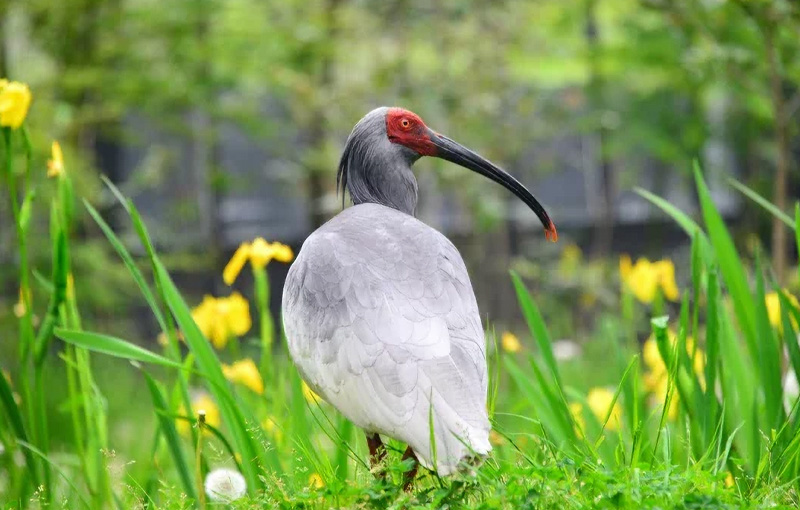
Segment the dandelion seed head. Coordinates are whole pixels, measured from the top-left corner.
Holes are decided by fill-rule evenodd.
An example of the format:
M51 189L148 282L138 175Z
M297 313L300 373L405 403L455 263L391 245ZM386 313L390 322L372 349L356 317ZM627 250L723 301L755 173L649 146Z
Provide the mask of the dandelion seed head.
M246 493L246 482L243 476L237 471L225 468L218 468L208 473L206 477L204 486L206 493L213 501L222 502L231 502L240 498Z

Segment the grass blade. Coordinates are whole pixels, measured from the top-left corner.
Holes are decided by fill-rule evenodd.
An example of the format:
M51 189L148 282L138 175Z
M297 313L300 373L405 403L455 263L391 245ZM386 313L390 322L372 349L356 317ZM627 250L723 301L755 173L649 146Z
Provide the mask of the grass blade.
M207 340L202 334L192 317L189 309L160 260L155 257L157 276L163 290L166 301L184 334L185 341L195 356L199 367L208 383L209 390L216 399L223 417L231 432L234 444L243 459L243 473L248 483L248 491L254 491L263 485L255 462L263 459L250 434L247 423L243 415L242 406L237 405L220 367L220 362ZM254 431L261 431L255 420L250 420Z
M13 395L13 391L8 381L4 375L0 372L0 402L5 410L9 421L18 442L27 442L28 438L22 418L21 414ZM23 452L28 470L35 487L39 486L35 460L30 452L26 448Z
M706 263L710 263L713 259L713 252L708 238L699 225L686 214L664 199L646 190L637 187L633 189L635 192L658 207L674 220L686 233L691 238L698 237L700 245L700 253Z
M139 269L130 253L118 237L91 204L84 200L84 204L87 210L105 235L120 257L129 271L140 290L143 296L153 312L162 330L166 331L167 327L161 310L142 273Z
M170 451L182 482L185 492L193 499L197 498L193 479L190 474L192 472L187 463L181 445L181 441L176 429L174 421L169 416L169 410L167 402L165 398L154 379L147 372L143 372L149 390L161 431L164 435L167 445Z
M511 270L511 276L516 293L525 318L531 333L538 345L547 367L552 374L557 384L561 387L562 383L558 369L552 347L552 343L546 326L539 310L527 289L517 273Z
M699 167L695 166L694 170L697 189L703 215L712 245L716 254L720 269L733 301L737 319L744 333L751 354L755 360L758 352L754 312L755 303L749 288L746 275L741 261L729 232L719 212L714 204Z
M765 287L759 256L756 256L755 267L756 284L755 307L754 311L758 336L757 346L759 350L758 359L759 370L762 376L763 392L766 403L767 419L764 423L772 429L778 429L785 418L784 408L782 400L783 390L781 378L781 361L782 355L772 327L770 323L766 306Z
M176 368L182 368L181 365L145 349L121 339L103 334L57 328L54 333L64 341L86 349L116 357Z
M750 199L755 202L776 217L793 229L795 229L795 223L791 217L782 211L772 203L750 188L733 178L729 178L728 183Z

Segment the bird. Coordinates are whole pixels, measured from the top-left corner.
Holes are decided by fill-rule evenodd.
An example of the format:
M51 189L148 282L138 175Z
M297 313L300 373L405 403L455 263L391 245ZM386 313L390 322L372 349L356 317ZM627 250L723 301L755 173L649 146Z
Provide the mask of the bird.
M443 477L481 461L490 453L490 422L487 409L487 362L484 330L466 266L456 247L441 233L415 217L419 189L411 166L423 156L437 157L470 169L507 188L529 206L542 222L547 240L558 241L557 229L538 200L514 177L478 154L427 127L418 115L399 107L380 107L369 112L355 126L346 141L337 172L337 191L349 194L352 204L308 236L288 272L282 296L283 326L290 356L307 385L365 433L372 467L379 466L387 453L381 435L408 445L401 459L413 459L403 479L406 489L416 476L419 464Z

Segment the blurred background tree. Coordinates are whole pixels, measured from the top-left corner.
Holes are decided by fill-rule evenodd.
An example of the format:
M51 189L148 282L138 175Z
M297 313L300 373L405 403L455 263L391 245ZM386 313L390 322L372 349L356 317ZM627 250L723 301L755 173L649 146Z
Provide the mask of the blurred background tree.
M235 246L258 235L299 246L307 234L342 207L334 188L339 152L353 124L367 111L382 104L398 104L417 112L435 129L449 134L508 168L544 199L567 243L579 245L597 261L619 252L685 253L687 241L629 190L638 185L664 195L689 212L694 211L689 168L699 158L727 218L759 232L780 276L795 259L781 225L747 213L749 206L725 185L726 177L737 177L784 208L798 193L798 112L800 108L799 7L789 0L638 0L526 1L318 0L312 1L204 0L6 0L0 4L0 75L29 82L36 93L29 123L36 147L48 147L50 138L63 141L79 195L111 208L97 175L105 174L135 198L171 264L185 273L197 293L222 290L220 269ZM505 193L449 164L424 160L417 164L421 193L419 216L455 239L473 273L482 309L501 322L518 317L505 270L517 258L543 260L559 252L543 245L533 217ZM84 291L95 318L112 320L111 309L129 304L125 278L90 220L83 216L75 270L118 284ZM11 280L13 232L6 221L0 222L0 270L4 320L17 296ZM557 281L539 266L527 266L542 292L560 292ZM36 155L37 180L44 180L45 153ZM279 288L285 269L276 265L271 276ZM8 218L8 205L0 200L0 215Z

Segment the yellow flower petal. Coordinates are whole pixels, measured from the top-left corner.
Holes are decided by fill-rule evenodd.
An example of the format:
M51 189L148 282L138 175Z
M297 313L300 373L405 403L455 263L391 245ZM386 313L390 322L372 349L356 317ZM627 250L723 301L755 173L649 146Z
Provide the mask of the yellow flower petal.
M0 126L8 127L15 129L19 128L26 118L30 104L32 100L32 95L27 85L19 82L8 82L0 90Z
M594 388L587 394L587 404L591 410L602 424L609 412L611 413L605 429L613 431L618 430L621 425L620 417L621 419L622 410L619 402L615 402L612 410L611 405L614 397L614 393L608 389L604 388Z
M276 242L272 244L273 254L273 258L280 262L287 263L291 262L294 258L294 254L291 248L287 245L280 243Z
M211 296L205 295L201 303L192 310L191 314L193 319L203 335L207 338L211 338L212 329L215 304L216 299Z
M302 381L302 393L305 399L310 403L318 403L322 400L320 396L312 390L310 386L304 381Z
M649 304L653 302L658 288L658 274L654 269L652 264L648 259L640 258L632 268L627 281L629 287L637 299L645 304Z
M259 236L252 242L251 247L250 262L255 269L263 269L272 260L274 252L273 245L269 243Z
M192 310L192 316L204 336L218 349L224 348L231 336L242 336L252 328L252 321L249 309L249 303L239 292L235 292L228 297L215 298L210 296L205 296L202 303Z
M235 292L227 298L227 315L225 318L232 333L237 336L241 336L247 333L252 328L252 321L249 309L249 303L239 292Z
M777 292L770 292L765 296L765 300L769 321L772 326L782 332L783 328L781 310L781 302L780 297ZM800 304L795 296L784 289L782 291L784 295L795 308L800 308ZM796 329L797 325L793 317L790 314L791 321Z
M509 332L503 332L501 339L501 346L504 351L511 353L516 353L521 352L522 346L519 340L513 333Z
M664 259L653 264L653 269L657 272L659 284L666 298L671 301L677 301L679 297L679 290L676 283L675 276L675 268L673 262L667 259Z
M325 485L323 480L319 474L315 473L314 473L309 476L309 486L313 488L318 489L322 488Z
M228 285L232 285L250 257L251 251L251 247L250 243L242 243L236 251L226 266L223 271L223 280Z
M263 381L256 365L253 360L248 358L234 362L232 365L223 364L222 369L224 376L230 381L236 384L240 384L248 388L254 392L260 394L264 394L264 386Z
M662 373L666 373L666 367L659 351L656 340L652 336L646 340L643 346L642 353L642 359L647 367L653 372Z
M51 149L51 158L47 164L48 169L47 172L47 177L50 178L58 177L64 173L64 167L63 154L60 145L57 141L53 141Z

